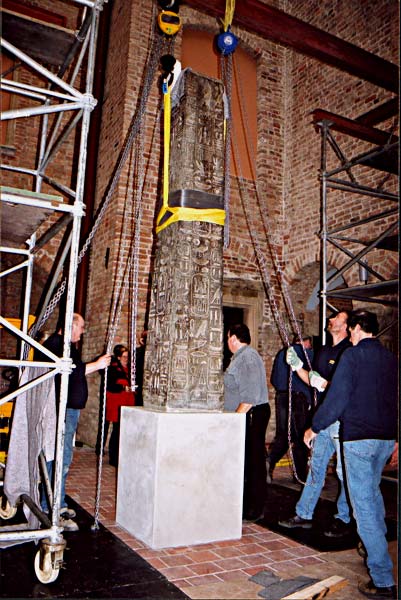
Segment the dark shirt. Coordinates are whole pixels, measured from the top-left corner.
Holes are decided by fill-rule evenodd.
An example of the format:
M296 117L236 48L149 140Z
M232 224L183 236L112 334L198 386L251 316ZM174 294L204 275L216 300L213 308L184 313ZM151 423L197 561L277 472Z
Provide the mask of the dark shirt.
M270 381L276 390L284 392L288 391L289 386L290 368L286 361L286 356L287 348L282 348L277 354L274 361ZM306 385L295 373L292 378L292 391L303 393L311 402L310 386ZM305 369L309 370L308 364L305 356L303 347L299 344L295 344L293 347L298 356L303 361ZM305 349L310 363L313 361L313 349Z
M396 439L398 418L397 417L397 379L398 367L396 357L389 351L375 338L364 338L357 345L347 349L342 355L332 381L326 394L324 401L317 411L312 422L312 430L317 433L339 419L342 425L342 437L344 441L367 439Z
M334 373L340 357L344 350L352 345L348 337L346 337L337 344L333 346L331 345L326 345L319 349L315 356L313 367L322 377L328 381L332 380Z
M346 337L334 346L330 345L322 346L316 354L313 365L314 370L318 372L323 378L330 382L333 377L341 356L346 349L352 346L350 339ZM316 401L317 405L320 405L325 397L327 391L321 392L316 391Z
M67 408L80 409L85 408L88 396L87 380L85 375L86 367L85 363L81 359L80 354L73 343L71 344L70 355L72 361L75 366L69 376L68 394L67 401ZM53 333L44 343L43 345L57 356L61 357L63 354L63 336L57 333ZM60 391L61 375L55 375L56 394L58 399L60 398Z

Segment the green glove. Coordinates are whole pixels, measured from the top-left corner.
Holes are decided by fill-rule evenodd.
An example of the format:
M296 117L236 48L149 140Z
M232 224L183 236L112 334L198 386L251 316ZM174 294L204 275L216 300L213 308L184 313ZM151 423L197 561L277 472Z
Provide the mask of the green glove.
M308 374L309 379L311 387L312 387L316 388L319 392L323 392L325 389L327 385L327 380L326 380L322 377L321 377L319 373L315 371L310 371Z
M286 355L286 361L289 366L290 366L292 371L296 371L303 367L303 363L302 361L298 356L296 352L293 347L290 346L287 350Z

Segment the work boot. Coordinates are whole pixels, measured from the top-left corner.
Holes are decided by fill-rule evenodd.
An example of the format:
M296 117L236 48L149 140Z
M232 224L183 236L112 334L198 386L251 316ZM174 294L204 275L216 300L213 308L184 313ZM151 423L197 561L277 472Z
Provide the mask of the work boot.
M379 587L374 584L372 580L364 583L358 584L358 588L360 592L369 598L376 599L386 599L384 598L397 599L397 590L395 585L387 587Z
M250 511L244 514L243 518L243 522L250 523L254 523L258 521L263 518L264 518L264 510L256 512L257 511Z
M312 528L312 520L304 519L300 517L296 515L287 520L278 521L278 524L283 527L291 529L294 528L299 528L308 529Z
M61 516L65 519L72 519L76 517L76 513L75 510L67 507L65 507L60 509L60 516Z
M333 538L338 538L343 537L352 533L353 529L351 523L346 523L340 519L336 518L331 525L324 533L325 536Z
M79 527L77 523L71 519L67 518L63 518L60 514L60 527L63 527L64 531L78 531Z
M357 551L360 557L365 558L367 557L367 553L363 543L361 542L363 541L359 541L357 545Z

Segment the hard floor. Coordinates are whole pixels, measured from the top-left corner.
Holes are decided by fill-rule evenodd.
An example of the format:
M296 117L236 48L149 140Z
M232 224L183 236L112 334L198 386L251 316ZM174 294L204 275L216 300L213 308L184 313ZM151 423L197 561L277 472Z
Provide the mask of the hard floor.
M328 596L334 600L354 600L364 597L357 590L358 581L368 579L365 566L352 541L341 550L341 544L326 547L314 539L320 535L317 527L315 537L301 535L289 537L273 524L270 529L268 514L263 524L243 524L242 539L193 546L153 550L118 526L115 519L117 473L115 468L109 465L105 455L102 464L102 479L98 518L106 534L118 541L113 547L113 555L102 554L91 563L86 555L93 544L90 522L94 522L98 458L92 448L76 447L66 492L83 510L87 520L81 524L79 511L77 519L81 526L81 531L65 533L67 541L67 553L75 553L74 562L87 561L81 565L80 578L85 581L86 591L90 588L93 574L93 590L99 589L99 577L102 573L102 566L99 562L112 560L119 565L121 577L125 578L129 569L133 569L123 597L151 598L246 599L259 598L263 587L251 581L250 576L267 569L286 580L302 575L321 580L336 575L347 579L346 586ZM291 513L301 489L300 485L294 482L289 466L276 467L270 501L272 515L279 510ZM386 488L386 501L394 524L390 548L396 571L397 567L396 515L397 509L397 483L391 481ZM334 505L337 485L334 474L328 474L321 507L317 512L317 519L325 519L325 508ZM41 585L34 588L28 597L52 597L52 584L45 586ZM60 588L74 573L68 571L68 560L67 567L61 570L57 584ZM103 597L90 590L83 597ZM2 570L2 576L13 577ZM69 597L66 592L57 596ZM18 560L25 560L22 554ZM145 562L150 569L144 569Z

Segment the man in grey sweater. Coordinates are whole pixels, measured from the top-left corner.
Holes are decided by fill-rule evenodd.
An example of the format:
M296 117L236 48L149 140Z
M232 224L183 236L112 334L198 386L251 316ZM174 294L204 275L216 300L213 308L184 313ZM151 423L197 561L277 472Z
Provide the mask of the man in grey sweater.
M265 435L270 416L270 406L268 400L268 393L265 367L262 359L258 352L250 346L251 338L248 327L244 324L231 326L228 332L228 346L233 355L224 376L225 402L224 401L225 410L233 412L247 410L246 417L245 458L243 514L244 520L253 522L263 517L266 491Z

